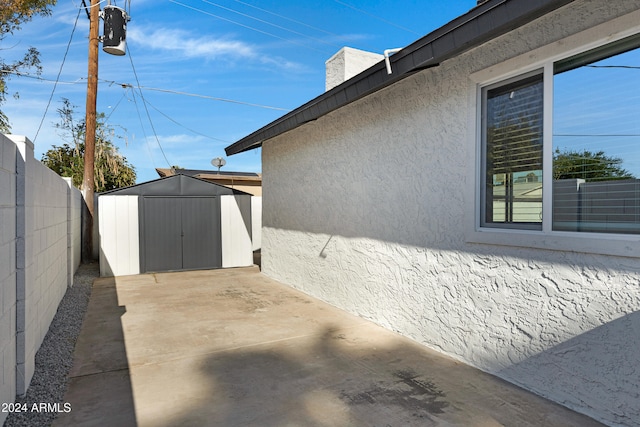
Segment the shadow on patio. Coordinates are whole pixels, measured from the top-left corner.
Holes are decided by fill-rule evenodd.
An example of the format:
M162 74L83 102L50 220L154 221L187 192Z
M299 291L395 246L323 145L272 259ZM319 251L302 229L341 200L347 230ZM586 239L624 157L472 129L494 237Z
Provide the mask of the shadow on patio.
M74 412L62 416L59 425L220 426L460 426L541 425L593 427L600 424L503 381L426 348L364 320L309 297L264 276L255 268L154 274L99 280L96 285L114 290L103 302L128 311L122 316L123 339L119 349L106 343L119 341L105 336L105 345L77 345L75 362L81 372L105 371L74 378L67 393ZM83 329L95 331L83 337L100 343L100 315L89 311ZM126 360L129 370L122 368Z
M135 425L135 409L122 323L122 317L126 312L126 307L119 305L116 289L113 285L113 280L95 279L91 296L81 331L75 346L73 366L70 372L65 401L71 403L72 412L59 414L53 425L63 427L74 425L117 425L122 426Z

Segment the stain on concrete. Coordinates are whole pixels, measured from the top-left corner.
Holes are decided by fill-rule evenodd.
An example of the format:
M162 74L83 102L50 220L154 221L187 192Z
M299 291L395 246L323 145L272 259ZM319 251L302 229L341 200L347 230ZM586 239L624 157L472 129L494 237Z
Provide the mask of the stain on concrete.
M253 312L268 307L272 303L256 292L250 291L227 289L227 290L217 293L216 296L239 301L245 304L245 305L242 311L247 312Z
M358 392L351 392L342 391L341 399L351 405L374 404L395 405L411 412L414 417L423 417L430 414L442 414L449 405L444 399L447 395L433 382L421 377L411 369L397 371L393 373L394 379L389 381L381 381L364 391Z
M216 296L238 301L245 303L246 305L243 311L248 312L260 311L270 306L279 306L292 303L311 304L310 300L301 297L290 293L281 292L276 295L271 295L259 292L255 292L254 290L227 289L216 293Z

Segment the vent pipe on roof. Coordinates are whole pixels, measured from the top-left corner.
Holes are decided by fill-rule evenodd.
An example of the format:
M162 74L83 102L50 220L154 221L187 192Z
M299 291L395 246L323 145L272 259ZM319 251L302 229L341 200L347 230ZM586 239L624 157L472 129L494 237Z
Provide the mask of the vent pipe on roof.
M396 48L392 49L388 49L384 50L384 56L387 72L388 74L392 74L392 71L389 56L390 58L390 55L399 51L403 49L401 48Z

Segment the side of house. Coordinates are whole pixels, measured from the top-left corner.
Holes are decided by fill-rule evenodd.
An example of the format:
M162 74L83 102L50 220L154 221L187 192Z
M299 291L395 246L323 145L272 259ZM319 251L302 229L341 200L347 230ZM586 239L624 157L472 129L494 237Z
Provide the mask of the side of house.
M73 275L80 262L81 194L68 180L63 179L36 160L33 155L33 144L25 137L0 135L0 379L0 403L13 403L16 396L26 392L34 372L35 364L35 355L45 336L67 287L72 285ZM4 422L7 413L0 413L0 422Z
M505 227L506 218L490 217L491 210L509 203L500 193L497 175L526 173L518 158L506 173L495 166L494 181L488 180L485 110L492 89L501 88L507 99L538 78L546 100L553 97L553 68L594 49L625 50L616 43L640 32L640 4L634 0L575 0L479 45L427 68L310 121L262 140L264 200L263 204L262 271L269 276L407 336L419 342L609 424L640 426L640 351L640 240L632 222L629 234L558 232L549 221L553 216L551 192L544 190L529 205L539 213ZM539 144L552 139L551 112L547 107L538 119L546 121ZM552 151L546 144L537 166L528 169L550 171ZM500 2L488 0L487 9Z

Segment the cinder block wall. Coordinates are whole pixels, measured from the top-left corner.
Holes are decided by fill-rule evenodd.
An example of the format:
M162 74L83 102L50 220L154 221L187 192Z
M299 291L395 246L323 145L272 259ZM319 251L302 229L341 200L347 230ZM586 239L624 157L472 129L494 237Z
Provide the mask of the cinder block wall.
M15 378L16 366L16 272L16 196L15 192L16 174L16 145L0 135L0 402L12 402L16 394L16 382ZM0 424L6 417L5 413L0 412Z
M81 194L70 182L63 179L36 160L33 155L33 144L25 137L0 135L2 158L0 165L0 266L1 305L0 318L0 342L2 378L1 402L13 402L16 395L24 394L34 373L36 352L40 346L68 286L72 285L73 274L80 263ZM5 418L0 413L0 423Z

